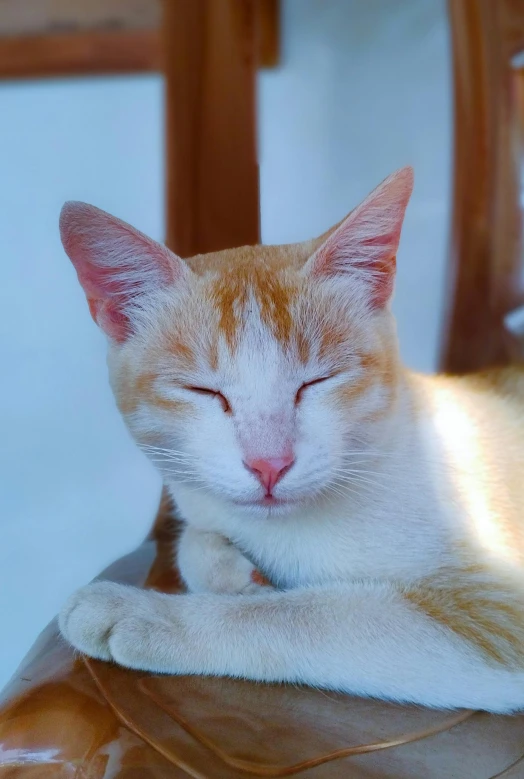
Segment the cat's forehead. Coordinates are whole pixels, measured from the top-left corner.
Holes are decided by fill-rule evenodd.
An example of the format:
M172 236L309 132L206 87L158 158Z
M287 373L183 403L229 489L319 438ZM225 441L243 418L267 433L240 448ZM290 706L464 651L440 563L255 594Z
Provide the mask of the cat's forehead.
M262 373L268 378L268 365L288 372L295 367L334 361L350 336L355 344L360 327L347 303L349 295L340 293L341 284L314 278L301 270L326 238L322 236L318 239L300 243L276 246L261 245L244 247L196 256L186 261L195 275L189 289L189 295L177 300L166 299L158 344L168 344L170 352L195 365L204 363L214 370L227 368L237 374L241 366L260 379Z
M276 246L249 246L196 256L187 261L199 280L196 286L196 297L191 298L191 309L207 309L208 325L219 340L223 340L231 352L236 352L248 333L254 328L260 333L264 333L288 348L297 338L296 306L301 294L300 270L316 248L312 241L299 244Z

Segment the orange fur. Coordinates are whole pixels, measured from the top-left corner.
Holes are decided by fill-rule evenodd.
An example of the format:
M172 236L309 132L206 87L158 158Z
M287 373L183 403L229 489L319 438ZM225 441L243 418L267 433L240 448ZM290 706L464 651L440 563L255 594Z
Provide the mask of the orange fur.
M493 579L487 570L483 570L481 566L459 570L443 570L403 593L409 602L425 612L428 616L467 641L479 651L490 661L503 665L524 668L524 612L522 600L524 592L515 591L515 587Z
M284 283L279 273L271 268L263 265L254 265L250 267L241 264L230 274L216 282L213 292L213 301L219 313L219 328L231 350L237 345L242 323L242 314L248 304L251 294L258 305L262 322L270 329L276 339L283 344L288 344L294 328L291 305L298 291L289 284Z

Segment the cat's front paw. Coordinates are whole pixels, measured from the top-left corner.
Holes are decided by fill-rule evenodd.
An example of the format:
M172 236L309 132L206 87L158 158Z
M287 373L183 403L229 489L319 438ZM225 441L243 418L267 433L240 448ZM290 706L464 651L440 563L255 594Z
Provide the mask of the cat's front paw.
M219 594L256 594L272 588L271 583L233 546L223 550L222 554L217 556L211 565L205 570L193 569L188 576L190 583L190 591L195 592L207 592Z
M271 588L271 583L259 573L252 562L243 555L241 551L225 538L214 532L202 532L187 526L179 542L177 554L177 562L183 579L189 591L194 593L237 594L255 594Z
M139 620L146 620L149 615L146 604L148 596L152 594L132 587L107 581L99 581L81 588L71 596L62 609L59 618L60 631L66 640L76 649L94 658L105 660L116 659L112 650L112 646L131 623L135 624Z
M59 616L59 624L62 635L74 648L94 658L112 661L129 668L158 673L171 673L192 672L198 657L198 645L188 639L187 619L183 616L184 596L175 596L100 580L77 591L66 603Z

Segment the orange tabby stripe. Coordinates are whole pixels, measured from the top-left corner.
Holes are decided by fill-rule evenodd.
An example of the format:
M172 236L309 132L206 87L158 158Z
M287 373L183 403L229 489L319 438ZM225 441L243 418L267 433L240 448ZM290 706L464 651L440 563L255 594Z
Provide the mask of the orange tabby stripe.
M165 345L168 352L184 362L184 367L189 368L193 367L196 362L195 354L189 345L185 342L180 333L170 334L167 339Z
M357 397L363 394L374 385L378 383L383 387L386 393L384 398L386 402L382 408L365 418L371 421L387 413L390 409L395 395L394 390L396 383L397 375L395 370L393 357L386 351L382 353L355 355L363 370L363 375L357 380L342 385L338 391L339 399L345 404L351 403Z
M239 332L242 325L242 314L249 300L249 294L253 295L258 305L262 322L273 334L276 339L283 344L289 344L294 328L291 306L297 291L291 285L283 283L275 271L263 266L240 266L233 274L215 283L213 291L213 297L219 313L219 328L231 350L235 349L238 345Z
M184 411L186 414L191 408L190 404L180 401L170 400L159 395L155 388L155 382L159 376L153 372L144 372L137 377L122 382L116 394L118 406L123 415L127 415L135 412L141 403L146 404L172 412L179 412Z
M320 344L318 352L318 356L320 360L328 359L334 352L348 340L348 336L347 327L340 323L332 323L326 326L325 326L322 332Z
M441 576L435 586L429 579L420 586L403 593L406 599L422 610L432 619L437 621L470 643L488 659L502 665L516 667L524 667L524 610L521 603L500 585L494 582L484 586L484 591L474 582L469 581L463 576L456 576L448 581L446 585L441 585Z

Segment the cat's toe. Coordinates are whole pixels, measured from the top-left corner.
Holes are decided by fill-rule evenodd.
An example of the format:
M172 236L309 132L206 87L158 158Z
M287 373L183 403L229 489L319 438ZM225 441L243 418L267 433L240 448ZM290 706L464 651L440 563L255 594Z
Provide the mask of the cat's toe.
M106 660L113 660L109 644L109 640L116 625L123 619L133 614L137 591L127 586L103 581L94 583L80 589L71 596L64 606L59 616L59 627L64 638L78 650L95 658Z
M133 616L124 619L117 623L109 636L109 644L111 655L115 662L125 667L152 672L162 673L167 671L172 673L176 671L176 666L173 659L177 652L177 631L175 625L154 616L150 618Z

